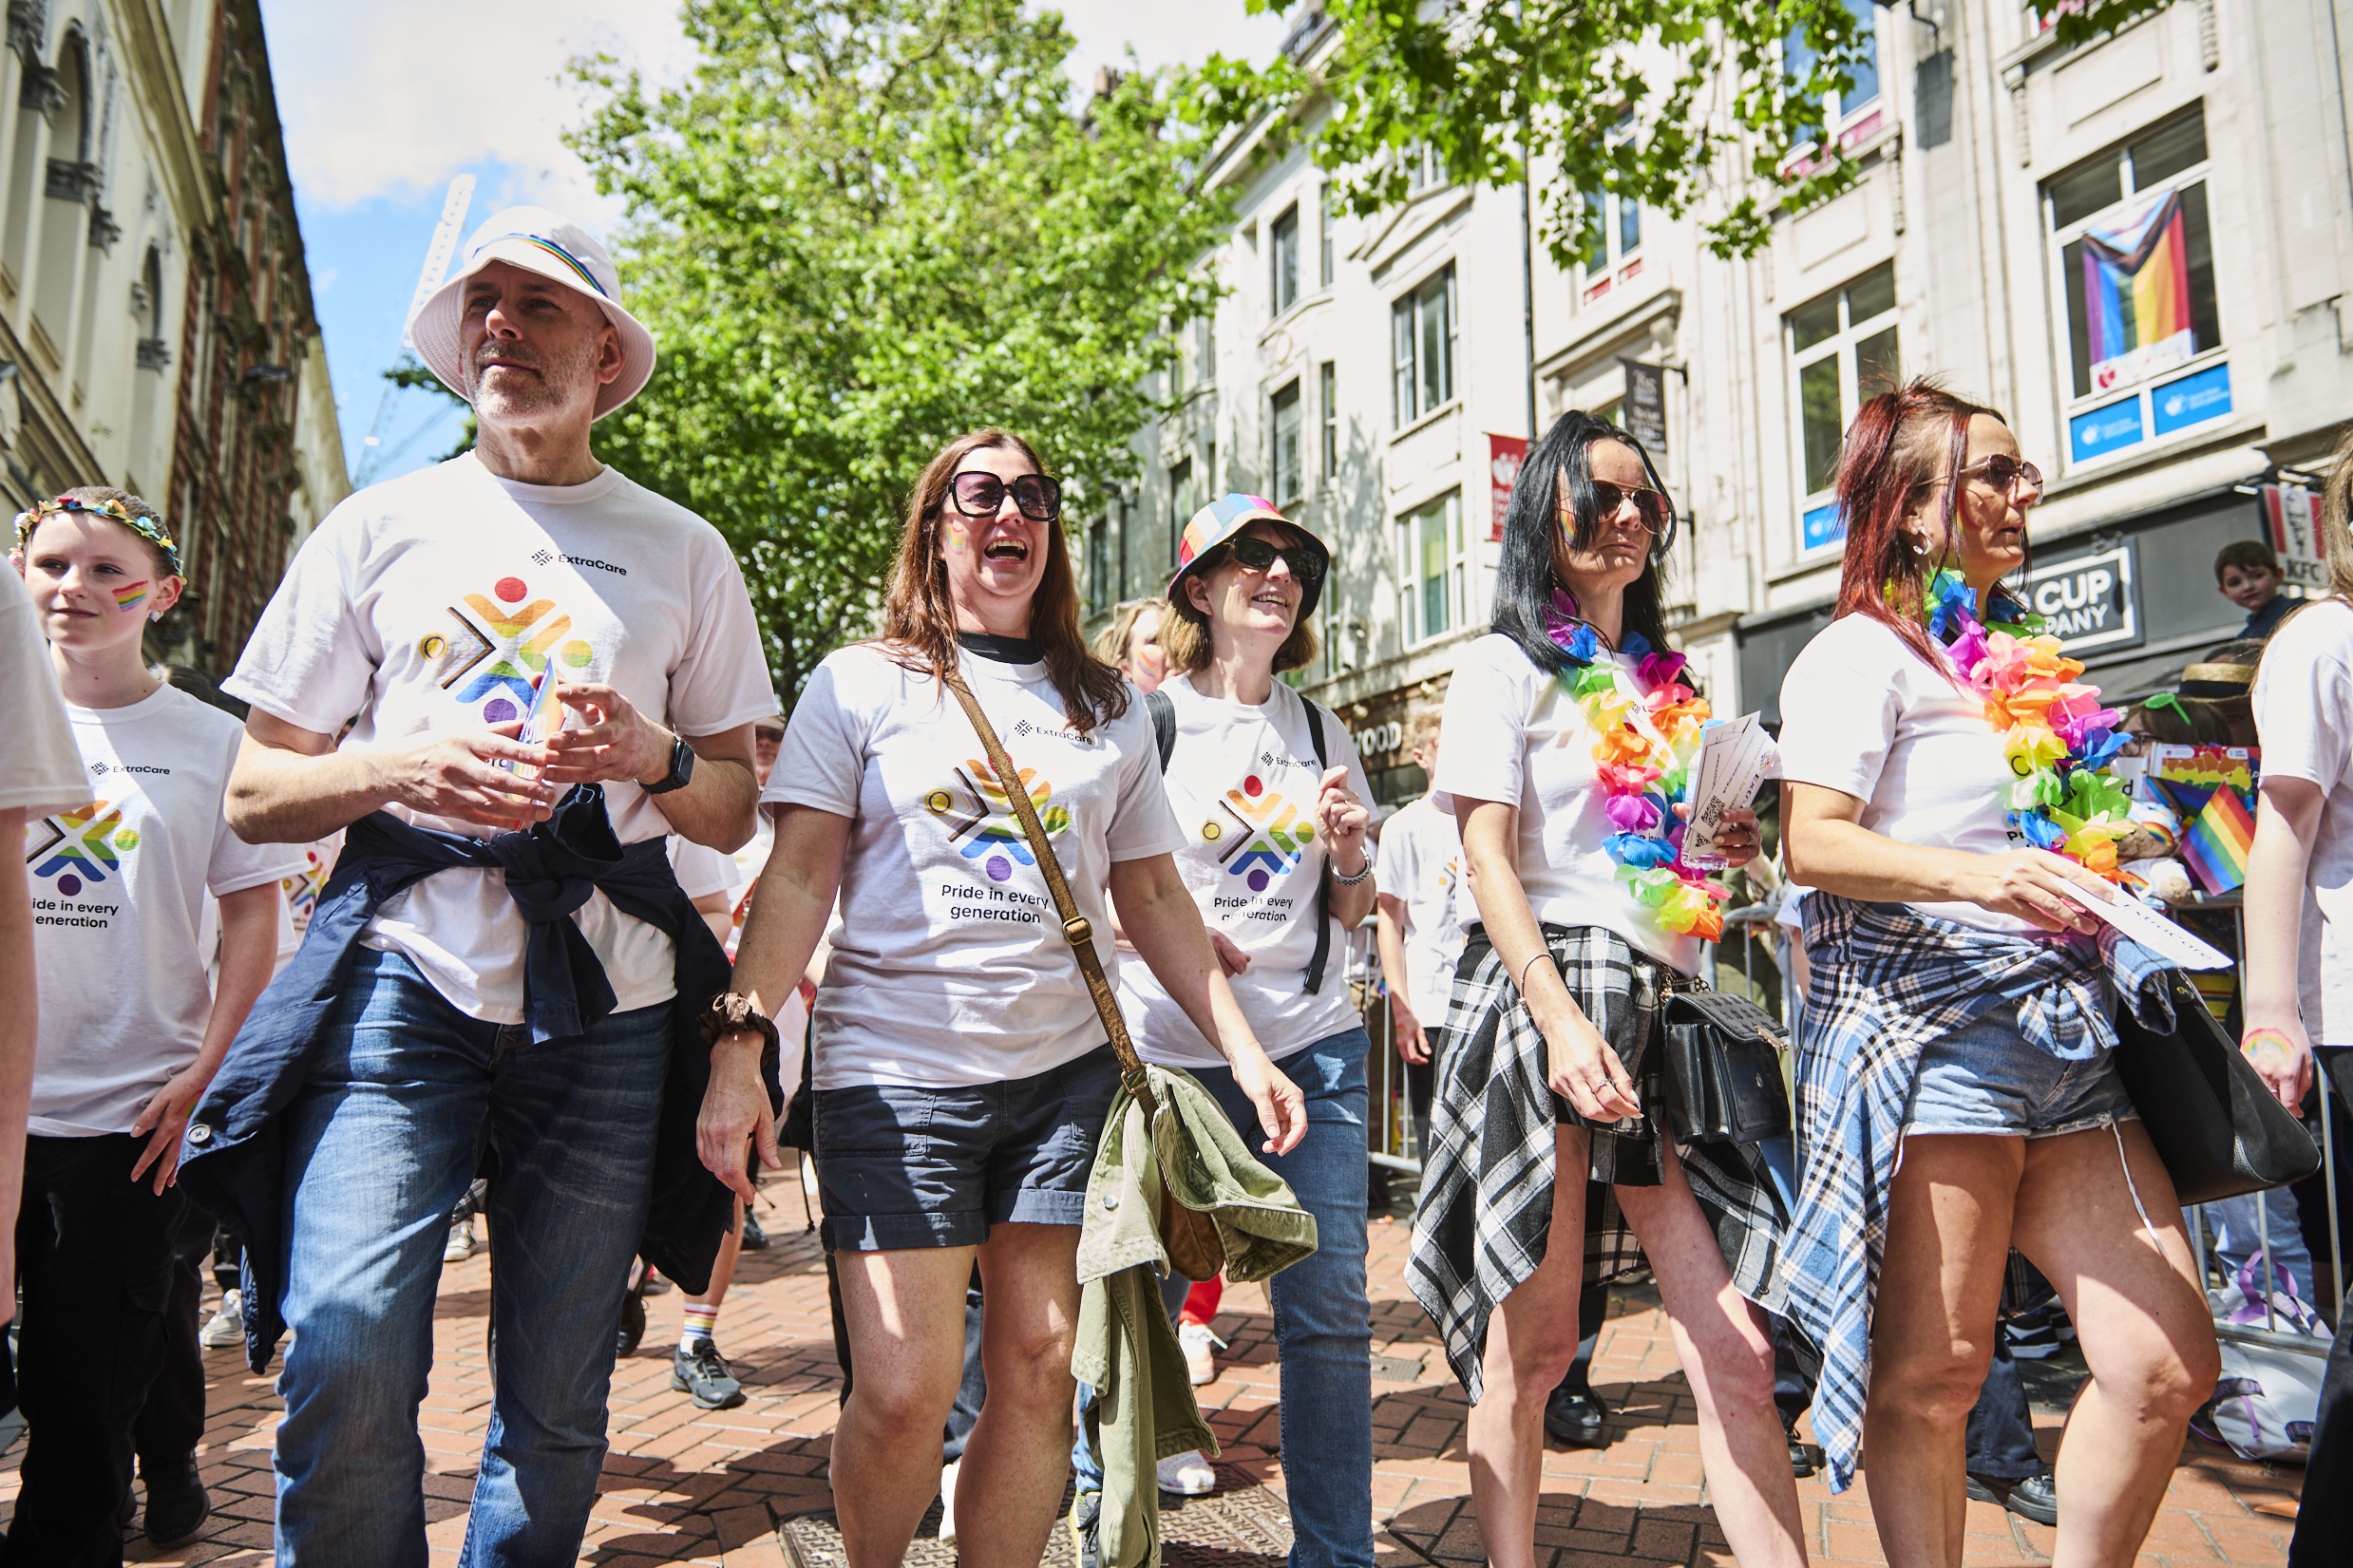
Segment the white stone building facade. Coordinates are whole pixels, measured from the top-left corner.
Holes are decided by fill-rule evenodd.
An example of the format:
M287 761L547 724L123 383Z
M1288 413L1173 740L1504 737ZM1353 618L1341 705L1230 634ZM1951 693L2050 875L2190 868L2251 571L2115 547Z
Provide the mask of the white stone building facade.
M1422 784L1395 744L1396 720L1436 695L1462 642L1486 627L1494 560L1491 437L1528 438L1530 346L1540 421L1575 406L1622 417L1630 359L1660 368L1666 439L1658 462L1683 520L1669 594L1679 633L1722 713L1774 708L1781 671L1828 615L1837 582L1841 533L1826 492L1839 435L1862 398L1893 376L1930 372L2005 411L2047 485L2034 520L2035 592L2071 618L2071 645L2115 695L2154 690L2243 618L2215 590L2210 563L2222 543L2265 533L2264 483L2308 479L2353 411L2353 31L2325 0L2185 0L2092 46L2061 50L2027 10L1992 0L1950 0L1914 11L1850 0L1876 27L1876 68L1835 106L1834 132L1863 167L1854 188L1811 211L1777 217L1769 247L1744 261L1710 257L1692 220L1610 208L1604 254L1565 273L1539 247L1524 288L1521 193L1431 185L1376 221L1327 217L1308 145L1319 105L1291 126L1254 124L1222 145L1207 177L1236 193L1234 236L1209 260L1229 289L1213 324L1187 332L1180 412L1139 434L1143 483L1083 527L1089 609L1158 590L1190 508L1231 488L1267 494L1332 541L1336 573L1319 610L1324 653L1303 683L1351 722L1384 800L1408 799ZM1335 40L1308 22L1291 45L1311 59Z

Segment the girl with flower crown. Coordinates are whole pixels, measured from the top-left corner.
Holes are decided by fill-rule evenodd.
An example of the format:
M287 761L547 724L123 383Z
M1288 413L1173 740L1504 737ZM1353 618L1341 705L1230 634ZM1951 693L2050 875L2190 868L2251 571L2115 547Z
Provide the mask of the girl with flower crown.
M1812 977L1799 1037L1802 1182L1777 1290L1825 1359L1813 1420L1840 1490L1851 1481L1860 1447L1874 1467L1873 1516L1889 1561L1959 1565L1964 1535L1964 1423L1987 1369L2012 1247L2049 1276L2077 1325L2091 1374L2058 1452L2059 1561L2129 1564L2161 1501L2191 1414L2215 1386L2217 1349L2173 1187L2112 1062L2114 995L2137 1007L2159 962L2090 913L2113 896L2132 808L2108 765L2124 743L2118 715L2002 584L2026 563L2026 511L2040 499L2040 479L2000 415L1918 381L1870 400L1847 433L1836 487L1848 532L1837 618L1802 652L1783 683L1784 840L1791 879L1810 887L1804 930Z
M1702 942L1720 932L1723 891L1682 861L1683 793L1709 709L1663 638L1660 577L1675 522L1671 504L1634 437L1585 413L1565 414L1528 454L1508 508L1492 633L1466 649L1450 683L1433 802L1458 819L1477 917L1456 974L1408 1281L1441 1331L1452 1366L1473 1404L1468 1426L1473 1496L1490 1561L1503 1568L1530 1566L1543 1452L1542 1409L1576 1351L1579 1294L1649 1261L1698 1408L1702 1462L1718 1522L1738 1560L1755 1568L1806 1560L1791 1464L1773 1400L1772 1339L1751 1302L1766 1290L1782 1217L1755 1150L1723 1143L1677 1146L1665 1124L1661 1009L1666 991L1697 970ZM1716 846L1736 866L1755 856L1754 816L1732 811Z
M118 489L82 486L20 515L11 559L33 599L96 805L27 822L25 852L34 900L38 1023L21 1208L14 1218L24 1313L14 1366L28 1433L20 1490L2 1558L20 1562L119 1562L132 1492L133 1426L165 1363L175 1237L192 1212L175 1181L187 1121L272 972L283 905L278 880L302 869L299 848L244 843L224 823L221 803L244 730L236 719L157 679L142 661L142 633L182 591L177 549L157 512ZM194 1455L203 1426L200 1399L173 1433L140 1431L172 1450L143 1456L148 1540L166 1545L192 1537L209 1508ZM208 892L219 902L218 984L209 982L199 931Z

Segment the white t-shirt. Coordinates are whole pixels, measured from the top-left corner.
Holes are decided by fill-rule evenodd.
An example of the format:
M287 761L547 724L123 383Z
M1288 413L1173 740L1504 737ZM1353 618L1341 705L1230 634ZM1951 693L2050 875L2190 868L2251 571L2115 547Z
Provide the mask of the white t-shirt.
M1452 816L1456 796L1518 805L1517 874L1537 921L1569 927L1597 926L1615 931L1634 948L1688 975L1697 969L1701 944L1695 938L1661 930L1618 878L1604 841L1614 834L1593 756L1596 733L1566 684L1536 667L1511 638L1494 633L1467 647L1449 685L1437 777L1430 799L1436 809ZM1638 660L1606 653L1625 672L1629 690Z
M29 817L90 803L94 799L91 778L75 743L38 614L22 579L14 570L0 565L0 690L5 690L5 745L0 746L0 810L24 809Z
M736 859L730 855L673 834L668 846L668 857L683 892L690 900L714 894L731 893L739 885Z
M2299 954L2299 1005L2309 1038L2327 1046L2353 1046L2353 608L2330 598L2296 613L2273 634L2265 650L2252 697L2265 776L2306 779L2325 791L2322 813L2306 865L2307 897Z
M2026 845L2008 826L2008 795L2015 779L2003 756L2002 737L1986 721L1982 701L1922 660L1891 627L1856 613L1832 621L1803 649L1785 675L1780 696L1784 724L1779 742L1784 779L1836 790L1865 803L1860 826L1903 844L1997 855ZM1914 903L1920 913L1994 933L2045 935L2034 923L1965 902Z
M299 847L246 844L226 824L221 803L243 730L235 718L166 685L139 702L113 709L68 709L83 771L96 788L96 803L28 820L25 854L32 892L39 1020L28 1132L41 1136L76 1137L127 1132L155 1092L199 1052L212 997L199 934L204 900L280 880L301 867Z
M1228 982L1260 1045L1277 1061L1358 1025L1346 983L1348 934L1333 919L1322 986L1312 994L1302 988L1317 943L1318 892L1330 860L1312 821L1322 771L1316 761L1306 699L1279 680L1264 706L1204 697L1182 673L1160 686L1173 705L1178 730L1165 789L1184 840L1175 863L1207 923L1250 957L1250 966ZM1119 1001L1138 1054L1147 1061L1179 1067L1224 1067L1225 1059L1175 1003L1145 962L1123 968ZM1327 765L1348 768L1348 785L1363 801L1371 795L1357 751L1338 718L1325 709L1321 716Z
M1425 1028L1444 1024L1457 964L1465 948L1468 928L1478 916L1465 877L1459 826L1451 813L1438 810L1427 794L1400 808L1382 828L1377 880L1382 893L1398 897L1404 908L1402 941L1406 971L1406 1001Z
M710 524L608 468L583 485L549 488L496 479L470 453L348 498L303 545L224 689L290 724L330 735L356 714L346 746L395 746L427 732L478 732L526 710L534 678L552 666L567 683L609 682L643 713L689 737L715 734L772 714L774 701L752 612L732 555ZM522 1023L526 926L503 888L503 872L460 868L435 874L385 904L367 928L367 945L406 954L442 995L466 1015L500 1024ZM673 944L656 928L622 915L599 892L573 916L602 962L621 1011L651 1006L674 995ZM603 784L614 829L624 844L668 834L668 819L633 781ZM474 823L411 816L419 824L484 838L496 831Z
M828 654L806 684L787 727L762 803L806 805L851 819L830 959L815 1008L816 1089L869 1085L944 1087L1018 1080L1052 1069L1105 1044L1105 1032L1017 821L1003 805L980 742L958 703L930 675L902 670L880 648L863 644ZM1181 841L1162 789L1150 728L1140 701L1088 738L1072 729L1044 663L1013 665L966 654L960 670L1029 786L1078 907L1093 927L1106 973L1117 984L1106 880L1113 863L1174 851Z

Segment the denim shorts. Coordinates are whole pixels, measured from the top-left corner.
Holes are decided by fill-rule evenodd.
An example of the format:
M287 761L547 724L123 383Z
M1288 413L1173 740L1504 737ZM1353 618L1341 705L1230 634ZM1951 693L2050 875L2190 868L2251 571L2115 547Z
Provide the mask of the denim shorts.
M2109 1050L2080 1061L2060 1060L2023 1039L2015 1004L2004 1002L1960 1030L1935 1039L1923 1049L1906 1118L1905 1134L1984 1134L2047 1138L2108 1125L2135 1117L2134 1105Z
M947 1088L860 1085L815 1093L815 1160L824 1218L822 1241L828 1250L877 1251L976 1245L985 1240L993 1224L1014 1222L1076 1225L1083 1221L1086 1182L1120 1075L1115 1054L1108 1043L1068 1064L1024 1079Z

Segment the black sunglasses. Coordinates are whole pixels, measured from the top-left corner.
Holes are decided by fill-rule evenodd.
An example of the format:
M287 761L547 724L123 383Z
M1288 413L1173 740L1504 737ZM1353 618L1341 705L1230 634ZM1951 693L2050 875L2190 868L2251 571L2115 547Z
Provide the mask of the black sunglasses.
M969 470L953 476L950 489L957 510L966 517L982 518L996 516L1008 492L1012 495L1021 515L1034 521L1053 521L1059 516L1061 491L1056 480L1038 474L1023 475L1009 483L993 474Z
M1663 492L1653 488L1622 486L1609 482L1588 480L1588 487L1595 501L1597 522L1607 523L1615 520L1628 498L1634 501L1641 526L1650 534L1662 534L1667 531L1673 517L1672 502Z
M1311 587L1319 581L1324 572L1324 562L1319 555L1300 545L1277 546L1262 538L1246 536L1228 542L1229 557L1249 572L1258 573L1268 571L1279 557L1288 565L1291 576L1304 587Z
M1959 471L1964 476L1982 472L1989 485L2007 500L2021 480L2039 492L2042 487L2043 480L2040 469L2033 463L2002 455L1995 455Z

